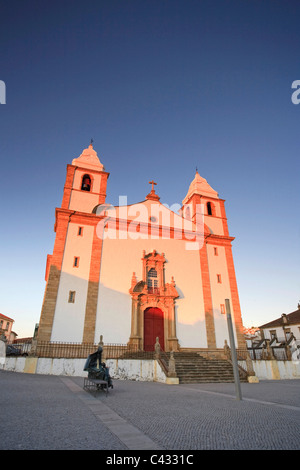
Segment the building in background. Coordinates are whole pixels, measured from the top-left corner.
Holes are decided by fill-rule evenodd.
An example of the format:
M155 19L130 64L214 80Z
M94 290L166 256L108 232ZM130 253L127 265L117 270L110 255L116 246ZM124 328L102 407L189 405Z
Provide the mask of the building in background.
M262 334L262 338L272 341L273 340L278 343L285 343L289 341L292 335L300 345L300 304L299 302L296 310L288 314L283 313L280 317L259 327Z
M13 319L6 316L0 313L0 336L2 336L4 334L5 337L8 342L12 342L16 337L17 335L16 333L12 331L12 328L14 321Z

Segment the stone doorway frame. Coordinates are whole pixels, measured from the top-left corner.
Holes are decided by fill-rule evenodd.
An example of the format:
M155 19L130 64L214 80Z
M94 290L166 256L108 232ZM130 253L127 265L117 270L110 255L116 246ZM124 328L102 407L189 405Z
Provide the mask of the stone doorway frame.
M158 308L163 312L164 320L164 342L163 349L166 351L179 351L179 345L176 333L175 301L179 296L175 286L175 282L173 276L171 283L165 283L164 274L164 265L166 261L164 253L160 254L155 251L147 254L144 250L142 259L143 265L143 280L138 281L134 272L131 281L131 287L129 291L132 299L131 326L131 332L128 345L136 347L139 351L144 349L144 311L148 308ZM147 275L151 268L156 269L158 277L158 288L153 291L147 287Z

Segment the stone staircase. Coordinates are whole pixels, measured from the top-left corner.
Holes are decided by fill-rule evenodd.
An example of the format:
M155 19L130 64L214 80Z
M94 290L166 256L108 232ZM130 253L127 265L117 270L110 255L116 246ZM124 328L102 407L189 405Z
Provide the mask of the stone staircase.
M207 359L194 352L175 352L174 354L176 373L180 384L205 383L234 383L234 378L233 367L231 363L224 359ZM154 352L148 352L145 357L144 351L139 353L126 353L121 357L131 359L154 359ZM163 353L164 362L167 364L171 353ZM240 382L247 382L247 378L244 374L240 373Z
M205 383L219 383L234 382L234 376L232 364L224 359L207 359L196 353L182 352L174 353L176 372L180 384ZM246 376L240 373L240 382L247 382Z

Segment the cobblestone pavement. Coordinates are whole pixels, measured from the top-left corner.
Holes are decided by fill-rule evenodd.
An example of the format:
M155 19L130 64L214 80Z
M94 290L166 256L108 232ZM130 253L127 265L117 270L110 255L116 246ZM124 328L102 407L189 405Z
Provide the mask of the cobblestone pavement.
M119 451L126 450L184 451L193 450L300 450L300 380L262 381L258 384L241 384L242 400L236 400L234 384L216 384L168 385L156 383L114 380L114 389L109 391L108 395L102 392L87 392L83 390L83 378L24 374L0 370L0 395L1 409L0 432L0 449L58 449L74 450L86 449Z

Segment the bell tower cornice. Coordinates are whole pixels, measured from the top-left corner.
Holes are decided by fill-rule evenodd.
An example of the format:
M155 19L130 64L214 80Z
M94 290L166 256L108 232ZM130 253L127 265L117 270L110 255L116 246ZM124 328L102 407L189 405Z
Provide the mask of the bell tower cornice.
M82 153L79 157L72 160L72 165L79 167L82 167L86 169L90 169L100 171L105 171L105 169L102 163L101 163L97 153L94 149L93 147L92 140L88 148L84 149Z
M206 179L200 176L200 175L196 169L196 173L194 178L189 187L188 193L187 193L186 197L182 200L183 205L189 203L192 198L196 195L201 197L202 196L210 198L219 198L218 193L208 184Z

